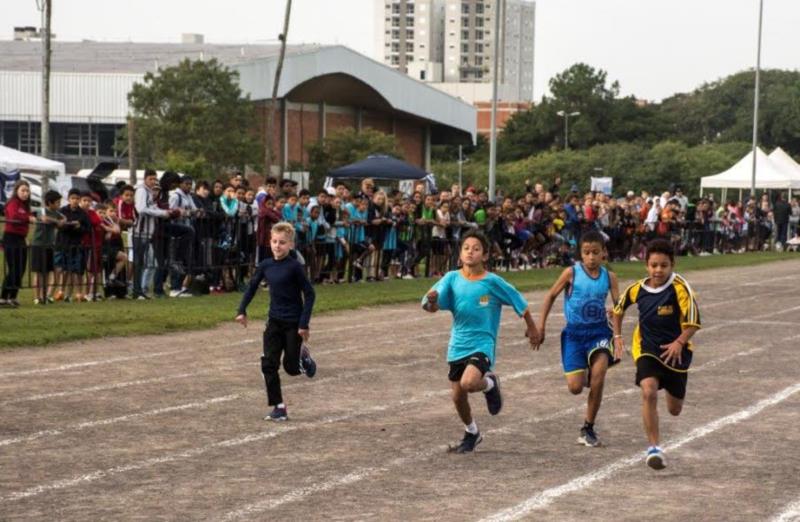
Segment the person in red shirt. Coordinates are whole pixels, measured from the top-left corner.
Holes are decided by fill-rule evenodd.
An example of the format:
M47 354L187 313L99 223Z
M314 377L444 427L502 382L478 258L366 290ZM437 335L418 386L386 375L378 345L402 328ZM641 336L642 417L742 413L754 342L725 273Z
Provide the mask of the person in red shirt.
M26 238L28 234L30 223L35 222L35 218L30 209L30 186L26 181L20 180L15 185L13 194L6 206L4 213L5 219L3 243L6 267L6 276L3 282L0 298L0 306L18 307L20 303L17 299L27 262L27 249Z

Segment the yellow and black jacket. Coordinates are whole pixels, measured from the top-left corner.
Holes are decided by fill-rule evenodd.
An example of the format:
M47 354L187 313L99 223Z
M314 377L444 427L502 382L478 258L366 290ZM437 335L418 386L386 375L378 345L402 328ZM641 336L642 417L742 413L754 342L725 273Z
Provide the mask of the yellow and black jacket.
M639 312L639 322L633 333L632 354L635 360L642 356L653 357L663 364L661 346L672 343L687 327L701 327L700 316L695 297L691 288L684 278L674 272L668 281L659 288L652 288L646 285L647 277L629 286L621 296L613 312L620 316L630 305L637 304ZM683 349L680 364L666 365L671 370L682 372L688 371L692 358L692 346L689 342Z

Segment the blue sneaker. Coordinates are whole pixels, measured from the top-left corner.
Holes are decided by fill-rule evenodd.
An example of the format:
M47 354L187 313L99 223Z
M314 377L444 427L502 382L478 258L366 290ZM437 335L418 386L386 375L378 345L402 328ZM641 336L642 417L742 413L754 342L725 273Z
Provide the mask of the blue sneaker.
M646 458L646 462L648 466L655 470L663 470L666 466L666 462L665 457L662 450L657 446L651 446L647 451Z
M280 408L276 406L272 411L272 412L265 417L264 420L279 421L287 421L288 417L287 408Z
M488 410L491 415L497 415L502 408L502 397L498 377L492 373L487 373L487 375L494 383L494 385L490 391L484 393L485 395Z
M300 367L302 372L309 378L313 378L317 370L317 366L315 362L310 355L310 351L307 345L303 344L301 348L300 361Z

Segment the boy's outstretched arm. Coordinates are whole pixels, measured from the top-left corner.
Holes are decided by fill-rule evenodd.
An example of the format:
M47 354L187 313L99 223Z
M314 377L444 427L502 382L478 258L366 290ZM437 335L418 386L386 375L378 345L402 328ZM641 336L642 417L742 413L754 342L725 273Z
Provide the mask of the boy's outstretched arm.
M665 345L661 345L661 349L664 350L660 358L668 365L676 363L681 364L682 360L681 356L683 347L687 345L689 341L700 328L696 326L687 326L682 332L673 342Z
M545 333L546 321L554 303L558 296L572 280L573 272L573 268L566 268L551 288L545 295L540 314L540 321L538 327L539 338L538 343L543 343L545 339Z
M533 319L532 315L529 309L527 309L522 316L527 326L525 335L529 340L530 345L532 350L538 350L541 344L540 339L540 334Z
M234 320L241 324L246 328L247 326L247 318L246 311L247 307L255 295L261 282L264 278L263 268L260 264L256 269L251 279L239 305L237 315Z
M625 349L624 344L624 339L622 333L622 324L624 316L624 309L618 307L614 309L612 316L613 337L614 351L614 359L621 359Z
M439 292L433 289L426 294L422 307L424 310L430 313L434 313L439 310L438 301Z

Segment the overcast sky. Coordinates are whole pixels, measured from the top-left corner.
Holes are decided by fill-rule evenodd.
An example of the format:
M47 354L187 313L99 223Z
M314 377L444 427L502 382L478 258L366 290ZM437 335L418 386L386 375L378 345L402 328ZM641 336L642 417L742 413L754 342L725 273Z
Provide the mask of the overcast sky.
M754 66L756 53L758 0L537 0L534 95L537 100L546 92L548 79L579 60L607 71L611 80L619 80L623 94L633 94L640 98L658 100L677 92L689 91L703 83ZM285 0L53 0L53 30L60 40L96 39L109 41L178 42L183 32L203 33L208 43L257 43L274 41L281 29ZM369 56L373 56L373 18L374 0L294 0L289 43L337 43L346 45ZM765 0L762 67L800 69L800 0ZM0 37L10 39L15 25L40 25L35 0L0 0L4 27L0 27Z

